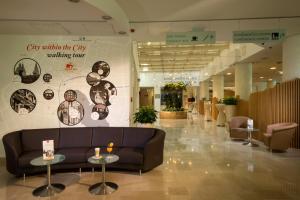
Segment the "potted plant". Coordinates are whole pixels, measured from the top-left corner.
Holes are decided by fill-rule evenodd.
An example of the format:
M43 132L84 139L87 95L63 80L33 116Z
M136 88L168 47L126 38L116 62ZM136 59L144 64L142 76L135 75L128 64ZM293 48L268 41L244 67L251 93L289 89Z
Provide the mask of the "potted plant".
M138 112L134 113L134 123L138 123L138 126L147 127L152 127L152 124L156 121L157 117L156 113L158 112L152 107L146 106L145 107L141 107Z
M229 122L234 115L235 117L237 110L237 106L238 102L237 98L236 98L232 96L233 97L227 97L223 99L223 104L225 104L225 109L226 121Z

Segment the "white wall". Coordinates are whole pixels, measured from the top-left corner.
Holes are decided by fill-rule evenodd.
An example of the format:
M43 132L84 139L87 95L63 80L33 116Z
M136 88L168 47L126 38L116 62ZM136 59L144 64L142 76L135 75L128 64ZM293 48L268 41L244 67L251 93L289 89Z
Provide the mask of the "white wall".
M64 92L68 89L72 89L76 91L78 95L77 100L84 106L84 117L82 121L74 126L129 126L130 100L130 74L131 40L127 37L85 37L85 41L79 41L79 37L72 36L68 37L64 36L22 36L0 35L0 67L1 71L0 76L0 103L1 107L0 112L0 137L14 130L26 129L63 127L67 127L60 122L57 116L57 110L60 103L64 101ZM104 120L91 120L91 110L94 105L91 100L89 94L91 86L87 84L86 79L87 74L91 72L93 64L101 60L107 62L110 66L110 74L104 80L109 81L115 85L117 89L117 96L111 100L112 105L108 106L109 114ZM36 60L41 67L41 75L38 80L30 84L21 83L14 74L14 66L17 61L25 57L32 58ZM13 92L19 89L27 89L33 92L37 100L36 108L28 114L20 115L13 110L10 105L10 98ZM48 53L64 52L73 55L74 52L73 47L77 45L86 47L81 53L85 55L81 58L52 58L46 57ZM39 50L28 50L27 48L30 43L39 46L54 44L60 46L66 45L71 46L71 50L44 50L40 48ZM54 98L50 100L43 99L43 91L49 88L54 91ZM41 77L46 73L50 73L53 77L50 83L45 83ZM71 71L65 70L65 64L72 63L75 69ZM0 152L0 156L4 156L3 149L1 142Z

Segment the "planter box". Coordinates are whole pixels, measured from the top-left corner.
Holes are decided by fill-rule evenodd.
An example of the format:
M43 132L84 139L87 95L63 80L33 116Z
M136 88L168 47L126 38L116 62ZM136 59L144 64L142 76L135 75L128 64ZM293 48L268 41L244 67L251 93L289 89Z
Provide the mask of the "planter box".
M187 119L187 112L185 111L169 112L171 111L160 111L160 119Z

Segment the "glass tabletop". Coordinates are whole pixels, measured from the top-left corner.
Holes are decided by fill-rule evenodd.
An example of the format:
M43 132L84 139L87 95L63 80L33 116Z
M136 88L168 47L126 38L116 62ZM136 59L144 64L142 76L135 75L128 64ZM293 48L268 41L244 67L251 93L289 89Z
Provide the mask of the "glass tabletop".
M61 154L55 154L54 157L54 159L50 160L45 160L44 161L43 156L38 157L30 161L30 164L36 166L41 166L50 165L54 164L59 163L65 160L65 156Z
M99 158L98 158L94 156L93 156L89 158L88 157L88 162L94 164L107 164L115 162L119 160L119 156L118 156L114 154L101 154Z

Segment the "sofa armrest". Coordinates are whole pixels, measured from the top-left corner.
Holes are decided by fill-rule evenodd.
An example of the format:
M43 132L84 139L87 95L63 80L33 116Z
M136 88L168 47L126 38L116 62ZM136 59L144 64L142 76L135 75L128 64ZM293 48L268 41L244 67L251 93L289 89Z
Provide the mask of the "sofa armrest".
M21 137L21 131L17 131L5 135L2 139L5 151L6 159L6 166L8 171L13 174L18 175L18 159L22 152Z
M157 129L155 131L155 135L152 139L147 142L144 148L144 162L143 171L147 171L163 163L163 155L164 147L165 133L163 130Z

